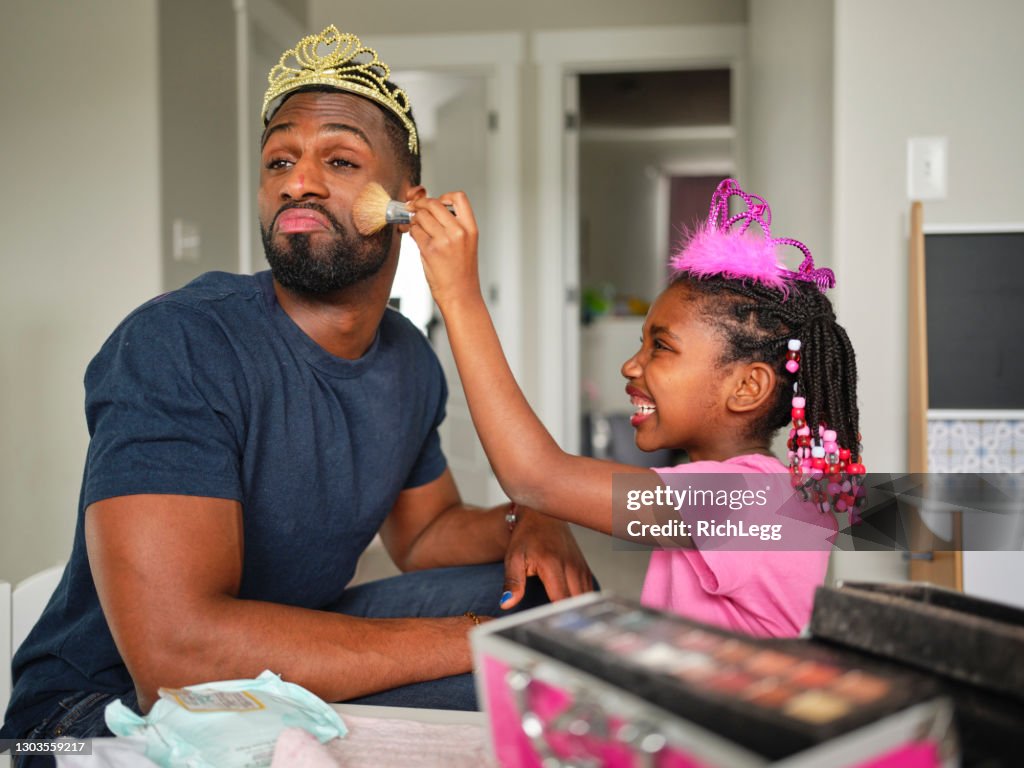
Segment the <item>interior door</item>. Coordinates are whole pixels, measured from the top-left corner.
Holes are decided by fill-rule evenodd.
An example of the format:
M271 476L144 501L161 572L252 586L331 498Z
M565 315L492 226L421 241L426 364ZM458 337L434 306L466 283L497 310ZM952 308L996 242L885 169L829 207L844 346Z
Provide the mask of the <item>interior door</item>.
M480 276L482 289L491 312L495 316L500 295L495 277L497 271L487 255L496 251L493 247L493 213L490 209L487 175L490 137L487 80L484 76L464 77L465 84L458 94L439 107L436 114L436 134L424 151L424 179L430 195L459 190L465 191L472 203L480 234ZM475 430L443 325L440 321L431 336L446 376L449 389L447 416L441 428L442 446L463 498L468 504L493 505L506 500L489 465Z

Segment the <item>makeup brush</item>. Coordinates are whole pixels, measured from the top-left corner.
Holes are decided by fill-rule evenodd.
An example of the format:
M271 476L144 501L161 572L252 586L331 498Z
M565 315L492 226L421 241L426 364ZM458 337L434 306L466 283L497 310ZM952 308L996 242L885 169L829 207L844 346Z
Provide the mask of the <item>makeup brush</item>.
M378 182L371 182L364 187L353 203L352 214L356 229L364 236L373 235L388 224L409 224L413 217L406 204L392 199L385 189ZM447 209L454 214L454 206L446 204Z

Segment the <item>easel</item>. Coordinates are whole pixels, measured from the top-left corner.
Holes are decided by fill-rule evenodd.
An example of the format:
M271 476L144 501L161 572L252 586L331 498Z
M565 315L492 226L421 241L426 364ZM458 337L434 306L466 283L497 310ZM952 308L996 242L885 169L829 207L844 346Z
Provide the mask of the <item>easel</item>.
M916 201L911 205L908 280L908 471L912 473L924 473L928 471L928 364L925 247L922 202ZM927 582L959 591L963 591L963 571L961 514L957 511L953 516L952 541L940 540L917 516L912 522L909 573L911 580Z

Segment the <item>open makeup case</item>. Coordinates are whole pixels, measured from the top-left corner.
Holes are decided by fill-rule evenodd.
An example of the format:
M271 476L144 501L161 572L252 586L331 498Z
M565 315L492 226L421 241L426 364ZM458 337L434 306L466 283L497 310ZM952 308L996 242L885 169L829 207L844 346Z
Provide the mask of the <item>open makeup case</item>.
M894 768L967 765L984 766L1018 765L1024 741L1024 612L927 586L849 584L817 590L809 638L787 640L752 638L651 609L607 593L589 594L487 623L472 633L479 695L488 716L494 753L503 766L650 766L660 768L699 768L752 766Z

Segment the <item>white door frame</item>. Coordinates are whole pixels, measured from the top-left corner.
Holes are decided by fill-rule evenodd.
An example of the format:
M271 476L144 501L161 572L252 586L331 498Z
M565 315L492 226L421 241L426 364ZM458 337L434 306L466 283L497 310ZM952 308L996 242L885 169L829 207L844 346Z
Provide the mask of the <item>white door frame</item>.
M573 98L575 88L566 86L567 80L584 73L660 70L726 66L733 70L732 111L737 137L742 137L742 69L746 48L745 25L697 25L690 26L539 32L532 37L532 57L538 68L538 193L537 197L539 292L538 376L539 386L538 412L554 437L568 451L578 454L580 445L579 338L579 263L576 200L575 138L566 130L567 102ZM736 167L742 172L742 141L736 142Z
M392 70L421 70L484 76L487 84L488 109L496 118L489 144L486 174L488 190L487 209L494 212L489 225L494 230L480 239L491 252L486 256L493 267L494 282L501 292L488 297L488 303L510 367L518 378L521 370L521 292L522 234L520 139L520 71L525 55L525 37L519 33L481 33L476 34L402 35L372 35L361 37L364 44L379 51Z
M292 47L307 34L296 21L271 0L233 0L236 17L236 72L238 171L238 238L239 250L238 269L242 274L251 274L254 270L252 254L254 221L253 213L253 166L257 159L252 140L254 122L259 120L259 104L253 104L250 95L250 87L256 77L265 82L268 72L252 72L250 50L254 30L277 41L282 53Z

